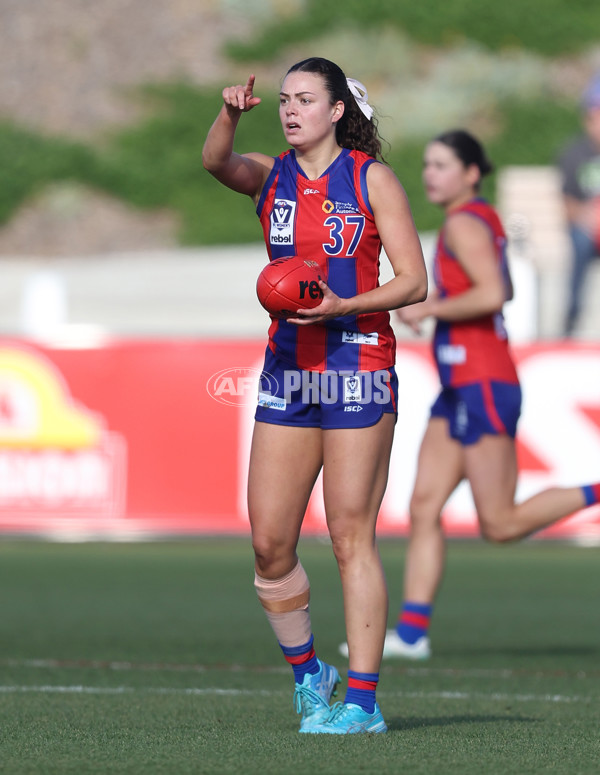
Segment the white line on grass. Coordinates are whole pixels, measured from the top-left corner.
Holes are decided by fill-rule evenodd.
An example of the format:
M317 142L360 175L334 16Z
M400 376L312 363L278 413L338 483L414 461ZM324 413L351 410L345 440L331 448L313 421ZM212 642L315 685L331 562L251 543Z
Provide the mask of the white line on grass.
M288 672L288 666L257 666L233 664L183 664L143 662L87 660L62 660L46 658L34 659L8 659L0 659L0 667L50 669L74 669L149 672L194 672L198 673L217 672L242 672L272 674L280 674ZM509 669L409 667L404 665L386 663L382 668L382 672L390 671L413 677L444 676L471 678L498 678L511 679L517 677L557 677L596 678L600 677L600 670L585 671Z
M111 687L99 687L76 685L69 686L59 685L0 685L0 694L36 693L43 694L101 694L105 695L146 694L213 696L281 696L285 693L280 691L228 689L216 688L160 688L144 687L140 688L123 686ZM423 700L437 699L470 701L475 700L510 702L528 702L590 704L595 698L573 695L551 694L519 694L472 692L457 692L442 691L438 692L380 692L381 696Z
M407 699L445 699L466 700L470 701L475 699L482 700L488 700L504 702L510 701L517 702L540 702L563 703L581 703L588 704L592 702L592 698L586 697L555 694L536 695L532 694L486 693L468 692L453 692L445 691L437 692L394 692L388 693L384 691L379 693L379 696L392 696L401 697Z

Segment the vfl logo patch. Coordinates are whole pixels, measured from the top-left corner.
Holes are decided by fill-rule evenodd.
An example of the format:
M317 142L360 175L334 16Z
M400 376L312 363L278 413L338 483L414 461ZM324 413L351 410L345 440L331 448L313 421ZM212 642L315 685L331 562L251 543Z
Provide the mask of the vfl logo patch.
M344 376L344 403L351 403L360 402L362 399L362 387L360 379L356 376Z
M282 199L275 200L273 209L270 216L270 244L279 245L292 245L294 241L294 219L296 202Z

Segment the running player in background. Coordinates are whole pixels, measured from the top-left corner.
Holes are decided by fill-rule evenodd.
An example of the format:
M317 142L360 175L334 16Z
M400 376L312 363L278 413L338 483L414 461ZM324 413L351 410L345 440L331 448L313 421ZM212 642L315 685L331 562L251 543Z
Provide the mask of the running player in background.
M445 219L439 235L434 263L435 288L426 301L397 312L400 320L419 333L422 320L432 316L436 321L433 349L441 384L441 393L434 403L420 449L416 478L410 504L411 528L406 560L403 603L395 628L387 631L383 657L429 658L430 652L428 630L436 593L443 576L445 561L445 539L441 523L442 508L461 480L469 480L482 535L491 542L517 541L572 513L600 502L600 482L580 487L550 488L518 504L514 502L517 480L515 435L521 406L521 391L503 322L502 305L512 297L512 286L505 255L506 237L497 212L479 196L480 180L493 169L477 139L463 130L442 133L427 145L424 156L423 180L428 200L444 209ZM347 654L346 643L340 645L340 653Z
M322 304L287 320L272 320L261 381L250 458L248 500L255 564L256 592L295 678L295 704L301 716L300 732L330 734L385 732L387 728L375 698L387 619L387 590L375 538L376 520L386 486L396 415L395 339L387 311L425 299L428 281L419 240L405 193L391 169L381 162L381 144L364 87L327 59L311 58L295 64L285 76L280 93L280 119L289 149L275 158L258 153L239 155L233 149L235 132L241 116L261 103L254 93L254 75L243 85L225 87L222 107L204 143L203 164L222 184L254 200L270 260L295 254L318 261L325 279ZM317 658L309 612L309 581L296 553L302 522L313 486L321 469L327 523L342 583L349 654L348 687L344 702L328 706L339 679L338 670ZM382 243L393 268L394 278L380 287L378 277Z

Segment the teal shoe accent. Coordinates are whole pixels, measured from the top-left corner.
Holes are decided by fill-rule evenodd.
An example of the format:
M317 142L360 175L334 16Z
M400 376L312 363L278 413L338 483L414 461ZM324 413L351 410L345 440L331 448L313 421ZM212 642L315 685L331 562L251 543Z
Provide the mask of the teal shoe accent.
M314 734L352 734L375 733L385 733L387 728L379 707L376 702L373 714L369 714L356 704L339 702L332 705L328 719L322 723L312 726L308 731Z
M295 683L294 703L297 714L301 712L300 733L311 732L314 726L322 723L329 717L330 711L329 702L332 696L337 695L337 686L340 682L339 674L336 668L318 660L320 669L315 675L306 674L302 684Z

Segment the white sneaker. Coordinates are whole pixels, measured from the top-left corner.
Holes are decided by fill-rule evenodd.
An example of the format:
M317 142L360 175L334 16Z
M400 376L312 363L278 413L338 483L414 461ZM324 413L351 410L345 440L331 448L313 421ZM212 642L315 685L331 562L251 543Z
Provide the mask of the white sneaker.
M431 655L430 641L427 636L423 636L412 644L407 643L398 636L396 629L391 629L386 631L383 653L383 658L402 658L414 660L427 660Z
M413 644L409 644L403 641L398 635L396 629L388 629L386 633L383 652L383 658L403 658L411 660L427 660L431 655L431 650L428 636L423 636ZM347 641L339 645L338 650L341 655L347 658L349 654Z

